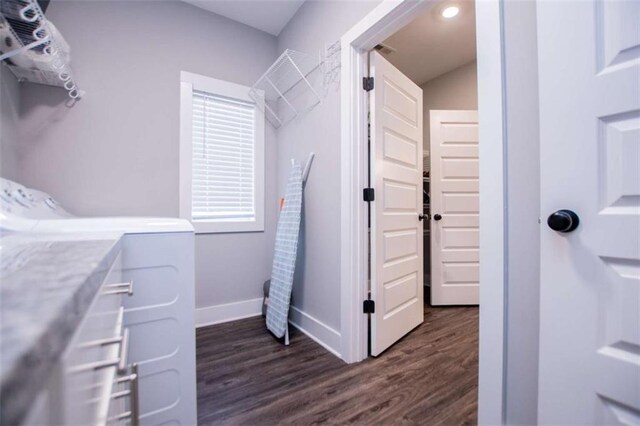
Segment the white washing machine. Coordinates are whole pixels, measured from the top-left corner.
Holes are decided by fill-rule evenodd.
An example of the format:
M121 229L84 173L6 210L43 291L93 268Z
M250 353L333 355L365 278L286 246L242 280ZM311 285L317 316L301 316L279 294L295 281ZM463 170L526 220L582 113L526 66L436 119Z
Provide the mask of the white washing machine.
M49 195L5 179L0 179L0 232L71 233L122 232L123 236L121 258L123 280L134 282L135 292L125 303L125 325L129 328L131 338L129 360L138 363L140 402L140 424L158 425L163 424L193 425L197 423L196 404L195 330L194 257L194 229L187 220L167 218L108 217L102 218L79 218L70 214Z

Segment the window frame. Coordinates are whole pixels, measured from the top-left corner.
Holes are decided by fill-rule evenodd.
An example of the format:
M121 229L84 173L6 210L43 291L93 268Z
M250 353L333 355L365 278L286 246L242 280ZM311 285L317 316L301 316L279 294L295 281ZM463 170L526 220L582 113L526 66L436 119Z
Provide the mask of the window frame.
M192 157L193 153L192 128L193 91L196 90L256 104L255 100L249 97L250 87L245 86L184 71L180 73L180 137L179 160L179 217L189 220L195 228L195 234L221 233L264 232L265 196L264 192L265 172L265 114L259 107L255 107L254 164L254 190L255 220L193 220L192 207L192 192L193 172ZM264 92L258 91L258 96L264 96Z

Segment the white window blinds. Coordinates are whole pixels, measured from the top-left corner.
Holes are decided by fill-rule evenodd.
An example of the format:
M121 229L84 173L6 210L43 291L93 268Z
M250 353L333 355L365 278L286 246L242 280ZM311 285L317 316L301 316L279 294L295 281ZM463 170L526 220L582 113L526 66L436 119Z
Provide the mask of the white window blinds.
M192 217L194 221L253 221L256 215L254 190L255 168L255 104L195 90L193 94L192 118L193 122L192 133Z

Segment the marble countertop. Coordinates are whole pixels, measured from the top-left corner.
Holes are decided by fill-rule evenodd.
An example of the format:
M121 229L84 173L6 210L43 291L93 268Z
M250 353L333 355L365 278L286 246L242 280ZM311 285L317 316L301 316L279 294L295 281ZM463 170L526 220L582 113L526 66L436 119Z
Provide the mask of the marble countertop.
M51 234L47 235L14 233L0 235L0 407L0 424L19 424L43 385L51 368L57 361L69 342L120 251L121 233L81 234Z

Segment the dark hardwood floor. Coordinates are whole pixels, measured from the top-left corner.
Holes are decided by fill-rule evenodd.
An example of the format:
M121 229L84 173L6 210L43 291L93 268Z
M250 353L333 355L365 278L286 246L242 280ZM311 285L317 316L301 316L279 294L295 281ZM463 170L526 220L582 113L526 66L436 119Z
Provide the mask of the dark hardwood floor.
M197 329L198 417L200 424L268 425L275 424L380 424L459 425L476 423L478 359L478 307L455 307L437 308L425 307L425 322L379 357L348 365L297 330L292 329L291 345L287 348L275 340L265 329L263 319L258 317Z

